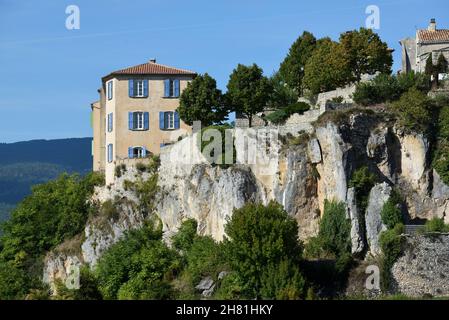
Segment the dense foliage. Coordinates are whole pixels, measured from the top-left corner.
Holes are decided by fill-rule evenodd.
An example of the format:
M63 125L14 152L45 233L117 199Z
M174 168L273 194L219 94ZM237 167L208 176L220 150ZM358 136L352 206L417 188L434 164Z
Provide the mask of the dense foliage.
M287 215L279 204L272 202L266 207L256 204L248 204L242 208L235 210L225 229L227 237L225 244L228 256L228 262L235 275L232 287L240 289L239 297L252 298L284 298L297 299L304 295L305 282L298 268L302 253L302 249L297 237L298 229L296 221Z
M360 28L359 30L355 30L341 34L339 41L349 62L352 74L353 80L360 81L363 74L373 75L377 72L384 73L390 73L393 61L391 52L386 43L381 41L380 37L370 29L364 28Z
M403 223L403 220L401 207L402 199L397 191L393 191L389 199L385 203L382 208L381 212L381 216L382 222L386 225L388 229L392 229L398 224Z
M312 55L308 60L305 66L303 82L305 88L309 89L313 94L333 90L338 87L342 87L349 83L351 78L351 71L350 62L345 53L344 48L337 43L328 39L326 39L320 42Z
M286 57L280 65L279 72L281 79L287 84L289 88L294 89L298 94L302 93L302 80L304 76L304 69L306 64L316 47L316 39L313 34L305 30L302 35L297 38L290 48Z
M429 128L432 118L432 113L430 101L426 94L423 93L415 88L411 88L410 90L403 94L399 100L393 103L392 108L398 116L399 124L408 131L415 131L426 132Z
M435 217L427 221L425 225L425 232L449 232L449 225L448 225L444 223L444 219Z
M168 248L162 241L162 229L156 226L152 223L147 223L142 229L130 231L122 240L110 247L100 259L96 268L96 274L100 291L105 299L161 299L168 298L172 295L171 287L169 283L170 277L176 271L177 265L176 252Z
M4 233L1 239L0 268L10 268L16 279L14 282L10 280L0 281L0 292L9 292L4 297L0 294L0 298L23 298L23 294L31 288L38 286L39 281L36 279L40 276L42 254L71 237L82 231L89 215L90 205L87 201L93 191L94 185L104 184L104 178L100 175L92 173L83 178L76 175L62 175L57 179L44 184L33 187L32 194L22 201L12 213L10 219L2 226ZM10 275L4 274L0 277L7 277ZM20 281L20 286L16 284Z
M366 106L386 102L390 102L398 100L401 96L403 94L412 88L415 88L425 93L430 89L430 79L426 74L410 72L411 73L402 73L398 75L380 74L376 76L373 80L366 82L359 83L356 87L353 97L354 101L358 104Z
M180 104L177 110L182 120L188 125L192 125L194 121L201 121L202 126L207 126L227 120L227 111L225 107L221 91L217 89L216 80L214 79L206 73L205 74L196 76L187 86L182 92L180 99Z
M379 241L380 247L383 253L381 273L381 288L384 293L387 293L390 288L392 282L391 275L391 269L396 261L399 257L402 251L403 236L401 236L404 230L404 225L400 223L397 224L391 229L384 231L380 234Z

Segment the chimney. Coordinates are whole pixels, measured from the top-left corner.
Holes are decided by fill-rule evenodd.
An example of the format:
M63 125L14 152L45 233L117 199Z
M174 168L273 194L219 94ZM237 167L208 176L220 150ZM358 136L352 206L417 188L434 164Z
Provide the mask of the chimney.
M431 31L436 31L436 22L435 18L432 18L430 21L430 23L428 27L428 30Z
M152 59L150 59L149 62L152 63L156 63L156 59L154 58Z

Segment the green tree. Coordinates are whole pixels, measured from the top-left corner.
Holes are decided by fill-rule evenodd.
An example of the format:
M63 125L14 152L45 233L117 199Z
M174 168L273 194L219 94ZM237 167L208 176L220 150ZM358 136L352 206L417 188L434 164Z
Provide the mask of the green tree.
M190 249L197 235L197 220L190 218L183 222L178 231L172 238L172 244L175 249L186 252Z
M303 82L305 88L309 89L314 94L332 90L345 85L351 80L351 71L349 61L342 46L337 43L330 40L329 38L321 42L313 52L312 56L307 61L305 66Z
M0 300L12 300L23 299L27 293L30 287L29 278L25 271L19 268L11 262L4 261L0 261Z
M279 72L275 72L269 79L271 84L272 90L268 103L268 107L278 110L284 108L297 102L298 100L298 94L296 90L291 88L283 79Z
M429 125L432 119L432 115L430 107L430 103L428 97L423 93L419 91L415 88L411 88L408 92L404 93L398 101L394 102L392 106L394 111L398 114L399 118L399 123L406 129L410 131L417 131L425 132L429 129Z
M290 88L295 90L298 94L302 94L302 80L304 76L304 69L308 59L312 56L313 51L315 50L317 41L313 34L305 30L302 35L297 38L290 48L285 60L280 64L279 73L280 76L283 80Z
M86 221L91 207L87 200L93 192L94 186L103 183L103 179L96 174L90 174L84 178L74 175L63 174L59 178L44 184L33 186L32 194L23 200L12 213L10 220L4 224L4 234L1 240L3 247L1 255L5 260L13 260L20 264L36 257L67 239L74 236L83 230Z
M240 209L235 210L230 220L225 227L226 237L225 244L227 251L228 259L231 269L236 273L236 283L232 284L241 288L241 294L247 298L264 298L273 299L283 295L283 291L296 292L289 298L300 298L304 292L304 281L298 269L298 264L301 258L302 250L298 237L298 227L296 221L285 212L280 205L271 201L266 207L260 204L248 204ZM283 270L282 274L273 274L273 270L281 268L281 265ZM273 286L274 281L280 286Z
M270 82L263 74L263 70L255 64L251 66L246 66L239 64L236 69L233 70L227 85L227 89L226 100L231 110L242 114L248 118L250 127L252 123L252 119L255 114L264 110L269 100L272 89Z
M447 73L448 71L448 62L442 53L440 53L439 58L438 57L436 68L438 73Z
M426 60L425 70L425 74L426 74L430 76L434 74L435 67L433 63L432 54L429 54L428 58Z
M346 209L343 202L331 201L325 200L324 207L324 212L320 224L318 237L321 239L324 250L334 253L338 257L351 251L350 231L351 227L350 222L346 217Z
M177 110L182 120L188 125L192 125L194 121L201 121L202 126L207 126L227 120L227 116L228 112L225 107L221 90L217 89L216 80L206 73L203 75L199 75L192 80L183 91L180 98L180 104Z
M380 37L370 29L360 28L359 30L355 30L340 34L340 43L347 58L352 71L353 79L358 82L360 81L363 74L375 74L376 72L385 73L391 73L391 68L393 61L391 52L386 43L381 41Z

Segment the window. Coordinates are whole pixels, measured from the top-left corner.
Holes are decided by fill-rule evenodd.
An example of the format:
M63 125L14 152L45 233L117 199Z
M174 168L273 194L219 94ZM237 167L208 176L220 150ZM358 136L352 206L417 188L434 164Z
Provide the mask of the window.
M147 112L143 112L137 111L139 112L129 112L129 130L148 130L149 128L149 113Z
M112 144L108 144L107 150L108 154L107 155L108 163L111 163L113 160L113 146Z
M140 147L129 147L128 150L128 156L130 159L139 158L145 158L147 154L146 148L144 147L138 146Z
M110 100L113 98L113 82L112 80L108 82L107 83L107 99Z
M136 97L143 97L144 95L144 84L143 80L137 80L135 81L136 89Z
M129 97L148 97L148 86L149 84L148 79L130 79L129 82Z
M165 112L160 112L159 115L159 121L160 125L159 125L161 130L168 130L179 129L180 125L180 122L178 113L174 111L167 111Z
M174 112L165 112L165 120L164 118L165 124L165 128L168 129L174 129Z
M167 79L164 84L165 88L164 89L165 97L179 97L180 93L180 80L178 79Z
M143 112L134 112L134 129L137 130L143 130L144 127Z
M113 113L109 113L107 116L107 130L108 132L112 132L113 128Z

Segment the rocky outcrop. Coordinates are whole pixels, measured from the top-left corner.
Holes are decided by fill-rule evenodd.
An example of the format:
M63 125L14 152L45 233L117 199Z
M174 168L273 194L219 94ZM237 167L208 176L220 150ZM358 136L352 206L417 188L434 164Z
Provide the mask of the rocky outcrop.
M396 291L412 297L435 296L449 296L449 281L448 277L449 271L449 234L433 234L429 235L414 235L405 237L403 254L392 267L392 274L394 281L395 292Z
M351 250L353 254L358 254L364 251L364 236L362 226L360 219L360 214L358 210L355 192L355 188L349 188L348 190L346 204L347 202L347 207L348 217L351 221Z
M366 227L366 234L367 240L370 250L373 255L377 255L381 252L379 244L379 236L381 232L387 229L385 225L382 222L381 215L381 211L383 206L388 200L390 196L392 189L387 183L382 183L374 186L370 192L368 205L366 211L365 219Z
M249 202L259 202L265 204L272 200L282 204L288 214L297 220L299 228L299 238L305 241L317 233L325 199L345 202L348 218L351 222L351 241L353 254L361 254L368 250L374 255L379 254L379 235L385 228L381 220L380 213L383 205L388 199L393 188L397 188L406 202L404 213L410 219L418 218L443 217L449 222L449 188L429 166L429 144L424 136L417 134L406 134L397 129L392 121L388 121L378 114L359 112L351 112L323 121L319 120L308 135L303 135L292 142L282 143L283 139L276 139L279 132L260 128L256 130L236 128L233 133L237 163L226 166L209 164L199 149L199 137L196 133L162 149L158 180L159 191L154 200L155 212L161 220L167 241L186 218L197 219L199 234L208 235L220 241L225 235L224 226L234 210ZM98 189L92 201L100 203L110 200L120 202L118 217L93 216L87 224L77 254L48 254L43 278L64 277L64 265L78 262L94 266L104 251L120 239L127 230L139 227L146 218L136 207L138 200L134 192L124 187L125 180L147 179L148 175L131 167L111 186ZM355 189L349 187L353 171L365 165L378 177L379 182L370 192L366 212L360 212L356 199ZM297 137L302 133L297 131L293 134Z

